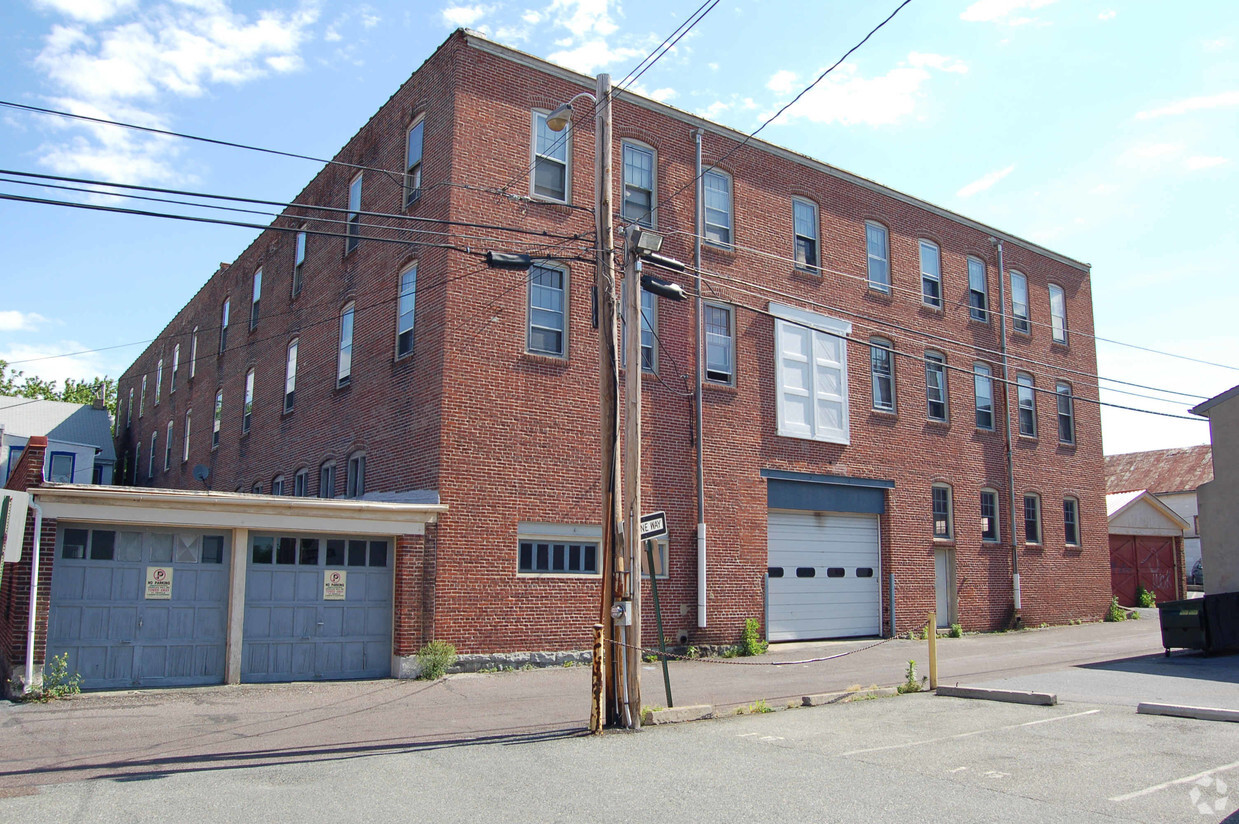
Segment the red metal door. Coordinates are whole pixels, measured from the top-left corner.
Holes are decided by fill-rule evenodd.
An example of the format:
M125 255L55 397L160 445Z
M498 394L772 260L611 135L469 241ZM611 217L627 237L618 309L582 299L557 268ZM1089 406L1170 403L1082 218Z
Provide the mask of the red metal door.
M1136 539L1132 536L1110 535L1112 593L1123 606L1134 606L1138 581Z

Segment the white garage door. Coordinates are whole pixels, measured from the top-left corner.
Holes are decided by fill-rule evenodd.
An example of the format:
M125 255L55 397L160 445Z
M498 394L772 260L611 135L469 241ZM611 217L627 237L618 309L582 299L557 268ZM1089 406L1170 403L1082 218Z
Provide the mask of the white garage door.
M878 635L880 631L879 519L874 515L795 511L771 511L768 515L768 626L770 641L800 640Z

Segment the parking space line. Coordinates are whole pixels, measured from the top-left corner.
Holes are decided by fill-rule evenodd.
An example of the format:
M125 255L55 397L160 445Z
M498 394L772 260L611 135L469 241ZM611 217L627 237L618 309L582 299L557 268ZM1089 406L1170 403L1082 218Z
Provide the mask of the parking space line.
M977 735L1026 727L1086 716L1099 713L1098 709L1088 711L994 728L978 730L970 732L936 738L885 746L848 751L840 754L842 756L849 756L874 752L919 746L945 741L960 739Z
M1177 785L1191 783L1217 773L1239 768L1239 760L1232 763L1201 772L1194 775L1165 782L1134 792L1110 798L1111 802L1122 802L1154 793L1167 788Z

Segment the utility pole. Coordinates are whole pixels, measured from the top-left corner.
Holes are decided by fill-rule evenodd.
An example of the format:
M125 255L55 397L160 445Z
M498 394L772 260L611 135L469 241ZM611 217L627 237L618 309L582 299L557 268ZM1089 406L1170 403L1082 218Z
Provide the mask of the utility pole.
M642 347L641 282L642 263L637 251L635 225L629 228L625 251L625 304L624 308L626 376L624 491L624 528L625 558L629 569L631 623L627 633L629 646L623 648L627 663L627 700L632 711L631 728L638 731L641 726L640 710L641 624L641 575L640 552L641 482Z

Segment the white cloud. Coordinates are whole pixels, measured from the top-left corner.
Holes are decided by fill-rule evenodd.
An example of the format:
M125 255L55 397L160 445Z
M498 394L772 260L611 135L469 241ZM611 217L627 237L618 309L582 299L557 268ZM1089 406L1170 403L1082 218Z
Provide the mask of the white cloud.
M1032 11L1051 4L1056 0L977 0L960 14L960 19L970 22L989 22L1012 26L1024 25L1038 21L1033 18L1019 13L1026 11Z
M447 7L440 12L441 18L450 28L467 27L473 26L480 19L491 11L490 7L480 4L473 5L461 5Z
M1203 41L1202 45L1205 50L1211 52L1223 51L1229 49L1233 44L1233 38L1229 37L1221 37Z
M59 12L80 21L92 23L97 23L107 19L123 11L127 11L135 5L136 0L34 0L37 7L44 9Z
M546 10L545 18L554 21L556 25L566 28L576 40L609 36L616 31L617 27L608 14L608 0L554 0Z
M1213 95L1192 97L1161 107L1140 112L1136 114L1136 119L1152 119L1161 117L1182 115L1190 112L1220 108L1239 106L1239 91L1230 91Z
M967 198L990 188L1014 171L1016 165L1010 165L1002 169L991 172L959 189L956 193L957 197Z
M1117 11L1111 9L1100 12L1097 16L1098 19L1102 21L1108 21L1115 18L1117 15Z
M678 93L674 88L666 87L651 90L639 83L635 83L628 86L628 89L635 93L660 102L665 102L676 97Z
M543 14L536 10L528 9L530 10L525 10L521 16L522 21L530 25L535 25L541 22L544 18Z
M789 70L781 70L772 75L766 85L767 88L779 95L787 95L792 93L797 88L798 74Z
M587 74L595 74L599 68L646 55L644 50L638 48L609 46L605 40L598 38L581 43L575 47L554 52L548 56L548 60Z
M924 88L933 76L933 72L967 73L967 65L955 58L934 54L913 52L901 63L883 75L865 78L855 64L845 62L784 115L789 119L800 117L815 123L829 124L882 126L895 124L912 115L925 94ZM786 85L787 78L780 72L767 84Z
M100 353L89 352L81 355L66 355L72 352L82 352L92 347L77 341L63 340L62 341L42 343L36 346L28 345L18 345L10 346L0 353L0 359L7 361L13 369L23 372L27 377L36 376L44 380L55 381L62 386L66 379L83 380L105 375L119 375L125 367L125 363L115 360L116 355L106 362Z
M48 320L44 317L34 312L26 313L19 310L0 310L0 332L33 331L41 324Z
M1227 158L1218 156L1198 156L1188 157L1185 162L1186 169L1194 171L1211 168L1227 164L1231 161Z

